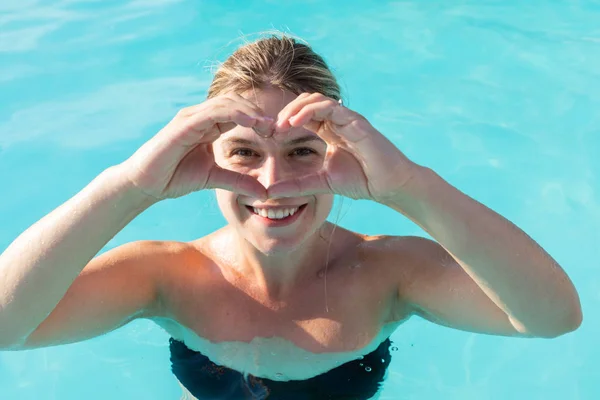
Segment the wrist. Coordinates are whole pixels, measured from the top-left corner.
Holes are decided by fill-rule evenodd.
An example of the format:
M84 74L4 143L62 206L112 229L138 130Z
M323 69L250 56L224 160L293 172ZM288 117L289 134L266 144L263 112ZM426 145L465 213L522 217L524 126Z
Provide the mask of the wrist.
M401 187L385 197L386 198L379 202L406 215L416 215L423 204L427 202L428 197L431 192L431 188L438 184L441 179L432 169L415 164L411 168L407 178L403 183Z
M161 200L148 194L143 191L130 180L120 164L108 168L100 174L99 179L103 185L107 185L110 189L107 189L119 197L128 204L143 210L148 208Z

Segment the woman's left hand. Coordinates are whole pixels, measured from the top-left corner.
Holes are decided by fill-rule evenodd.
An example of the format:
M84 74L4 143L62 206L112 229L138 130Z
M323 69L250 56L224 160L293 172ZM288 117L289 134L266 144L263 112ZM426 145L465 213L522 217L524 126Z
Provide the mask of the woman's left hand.
M407 182L409 182L418 166L407 158L399 149L379 132L361 115L343 106L335 100L318 93L313 94L303 93L285 107L279 114L274 133L289 131L293 127L303 127L321 137L328 145L327 152L322 168L317 173L275 183L268 188L269 197L291 197L322 193L333 193L356 199L368 199L381 202L402 192Z

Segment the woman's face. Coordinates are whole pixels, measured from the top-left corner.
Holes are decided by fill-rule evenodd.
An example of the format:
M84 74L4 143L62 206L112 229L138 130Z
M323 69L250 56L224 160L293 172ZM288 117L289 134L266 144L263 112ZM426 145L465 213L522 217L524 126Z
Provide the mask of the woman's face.
M224 190L216 190L219 207L229 223L235 227L242 236L261 252L271 254L289 251L297 247L321 227L330 212L333 201L333 195L327 194L275 199L269 199L264 201ZM293 128L288 132L276 134L268 138L261 137L250 128L238 126L224 134L212 145L216 163L223 168L254 177L267 189L275 182L295 178L321 170L327 147L326 143L315 134L303 128ZM276 88L269 88L241 93L241 96L255 103L264 110L265 114L275 119L284 106L296 98L295 94Z

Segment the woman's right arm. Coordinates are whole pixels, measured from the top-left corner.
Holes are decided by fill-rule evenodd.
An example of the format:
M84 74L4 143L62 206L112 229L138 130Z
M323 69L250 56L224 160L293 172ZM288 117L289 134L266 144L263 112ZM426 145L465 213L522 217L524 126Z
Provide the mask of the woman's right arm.
M21 234L0 256L0 349L17 349L25 347L50 345L92 337L124 324L128 314L151 307L156 296L149 278L152 265L140 265L137 259L147 252L148 243L133 243L110 251L92 261L93 257L121 230L138 215L156 201L127 183L118 167L111 167L103 172L80 192ZM60 301L62 305L53 312Z
M266 198L266 189L253 178L219 167L214 161L210 147L221 134L239 125L272 134L273 119L265 116L260 108L238 95L231 93L211 99L201 104L181 110L173 120L122 164L107 169L79 193L25 231L0 256L0 349L21 349L66 343L93 337L123 325L134 318L155 315L160 305L158 283L164 267L172 256L185 249L184 245L175 243L139 242L128 244L93 258L113 237L138 215L153 204L164 199L179 197L201 189L219 188L258 198Z

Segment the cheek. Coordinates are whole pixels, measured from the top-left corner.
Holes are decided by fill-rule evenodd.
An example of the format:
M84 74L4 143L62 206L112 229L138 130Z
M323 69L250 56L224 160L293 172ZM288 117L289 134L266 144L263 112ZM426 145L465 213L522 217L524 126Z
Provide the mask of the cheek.
M237 195L232 192L220 189L216 189L215 192L218 205L222 213L228 221L232 217L235 212L235 209L237 201Z
M316 199L317 200L318 208L317 212L318 216L324 219L326 219L332 209L334 200L334 196L332 195L318 195Z

